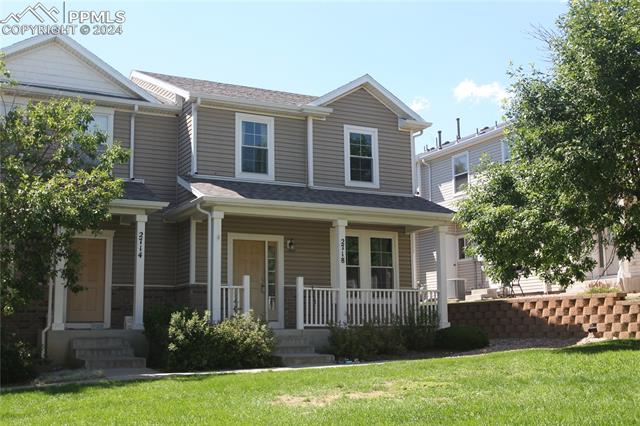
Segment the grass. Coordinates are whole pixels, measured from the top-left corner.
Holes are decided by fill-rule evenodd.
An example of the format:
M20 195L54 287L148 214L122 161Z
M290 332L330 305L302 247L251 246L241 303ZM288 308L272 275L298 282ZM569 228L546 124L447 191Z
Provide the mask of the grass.
M395 362L379 365L264 373L174 378L153 381L108 383L97 385L76 385L3 394L0 398L0 423L47 424L279 424L384 424L393 423L468 424L640 424L640 395L638 388L640 357L640 341L618 340L584 346L561 349L535 349L456 358Z

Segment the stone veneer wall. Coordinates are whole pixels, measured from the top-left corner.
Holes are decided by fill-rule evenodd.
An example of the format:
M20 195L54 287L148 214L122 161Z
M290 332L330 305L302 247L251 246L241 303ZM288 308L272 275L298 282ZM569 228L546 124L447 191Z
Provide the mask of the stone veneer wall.
M595 336L609 338L640 338L640 300L624 300L626 294L622 293L595 295L561 295L519 298L465 303L466 302L448 304L449 318L451 325L468 325L480 327L486 331L491 338L523 338L546 337L565 338L586 336L591 325L597 328Z

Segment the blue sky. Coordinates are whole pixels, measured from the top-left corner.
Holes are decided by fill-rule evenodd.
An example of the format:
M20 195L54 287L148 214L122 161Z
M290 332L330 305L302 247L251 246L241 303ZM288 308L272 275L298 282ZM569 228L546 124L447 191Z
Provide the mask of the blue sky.
M511 61L515 64L545 66L542 45L531 34L534 26L552 27L556 19L567 7L565 2L443 2L377 3L309 2L292 3L134 2L109 2L68 0L66 9L125 10L124 35L106 36L74 36L78 41L127 76L132 69L137 69L315 95L321 95L367 72L408 104L414 106L423 117L434 124L415 145L419 153L426 144L432 144L438 129L443 130L443 139L455 138L455 117L461 117L463 135L502 119L501 98L509 84L506 72ZM29 2L3 1L0 6L1 15L24 8ZM11 44L21 38L3 35L1 45ZM41 0L44 5L61 7L62 2Z

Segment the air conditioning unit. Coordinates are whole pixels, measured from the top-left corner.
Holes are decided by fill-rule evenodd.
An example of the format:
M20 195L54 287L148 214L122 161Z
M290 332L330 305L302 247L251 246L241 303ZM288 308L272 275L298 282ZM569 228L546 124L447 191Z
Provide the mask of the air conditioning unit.
M466 293L466 280L459 278L452 278L447 280L447 295L448 299L453 299L464 300Z

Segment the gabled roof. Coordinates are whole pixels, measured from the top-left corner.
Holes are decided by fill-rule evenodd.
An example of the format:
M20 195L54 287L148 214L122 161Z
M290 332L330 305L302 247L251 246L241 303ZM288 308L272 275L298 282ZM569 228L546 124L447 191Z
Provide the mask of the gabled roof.
M150 76L177 88L193 94L205 94L247 99L298 106L305 105L318 97L281 91L271 90L239 85L223 83L211 81L170 75L144 71L133 71L131 75L133 77L143 75Z
M44 45L50 43L59 43L73 52L89 64L93 66L103 73L117 84L130 93L150 103L158 104L160 102L149 93L128 79L112 67L70 37L63 35L43 35L29 38L16 43L1 49L5 55L5 59L9 59L10 57Z
M407 118L430 125L430 123L425 122L423 118L384 87L368 74L362 76L322 96L311 101L309 105L318 106L325 106L350 93L362 87L366 88L370 92L400 117Z

